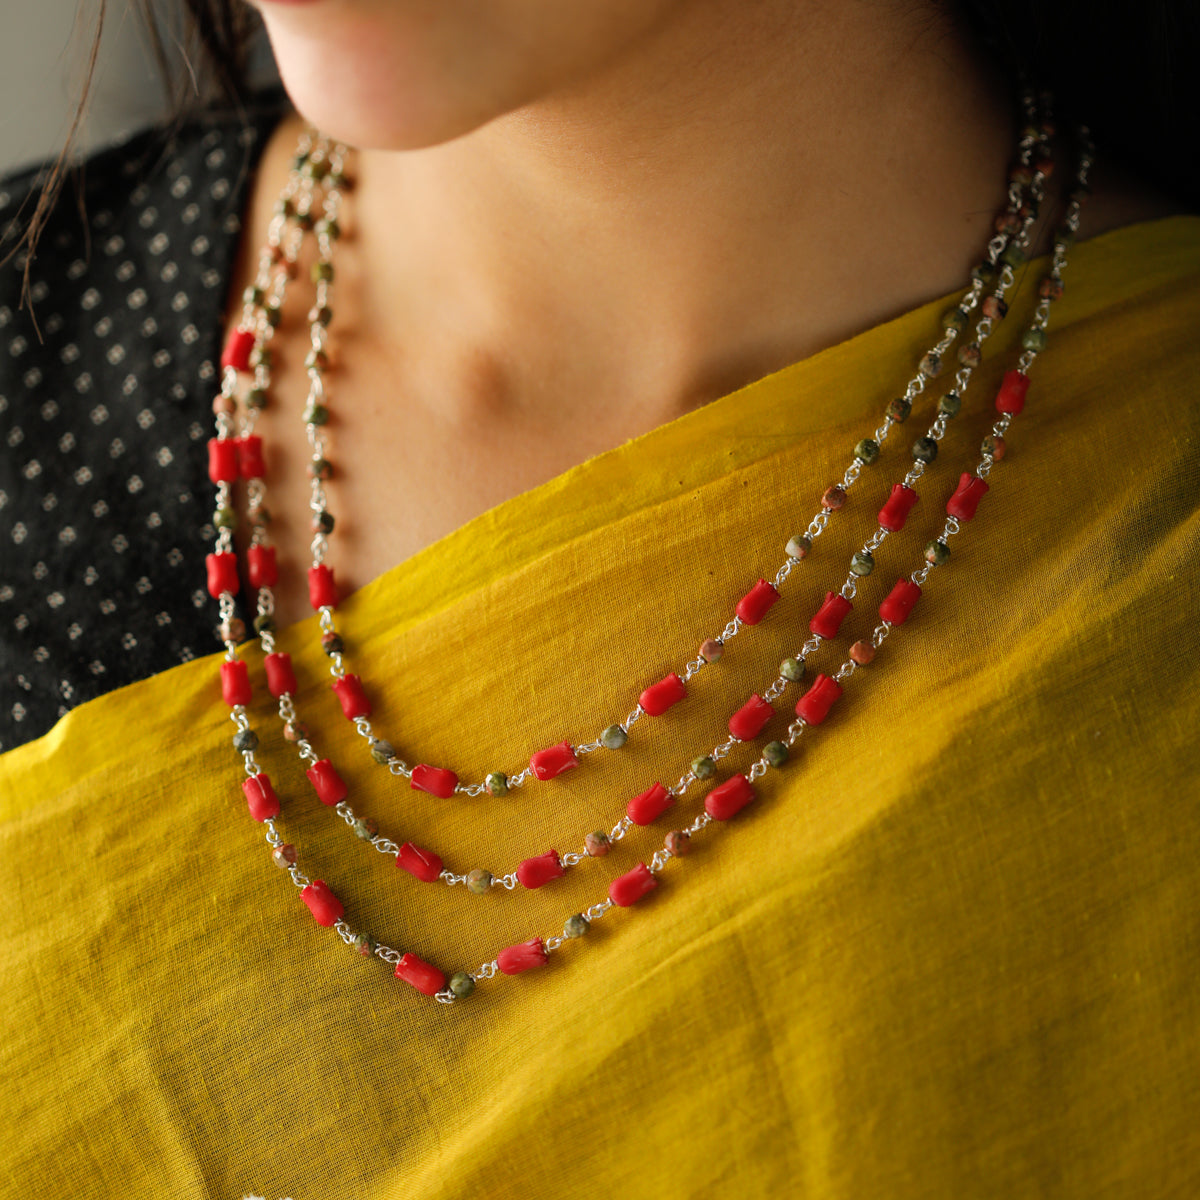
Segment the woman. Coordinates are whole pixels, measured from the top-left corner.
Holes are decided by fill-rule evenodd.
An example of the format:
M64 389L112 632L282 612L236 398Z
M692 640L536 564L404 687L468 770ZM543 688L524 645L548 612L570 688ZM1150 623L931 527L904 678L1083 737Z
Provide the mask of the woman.
M4 755L4 854L18 891L3 937L13 1192L321 1196L1176 1195L1196 1183L1195 781L1196 404L1200 221L1090 147L1010 79L942 7L600 1L530 8L261 2L262 16L297 112L186 126L156 171L149 141L90 164L89 260L64 205L41 232L28 290L46 341L18 329L19 261L6 284L12 501L30 512L13 544L46 599L18 598L6 653L70 665L94 697ZM44 519L69 500L83 514L66 539ZM54 674L27 667L27 715Z

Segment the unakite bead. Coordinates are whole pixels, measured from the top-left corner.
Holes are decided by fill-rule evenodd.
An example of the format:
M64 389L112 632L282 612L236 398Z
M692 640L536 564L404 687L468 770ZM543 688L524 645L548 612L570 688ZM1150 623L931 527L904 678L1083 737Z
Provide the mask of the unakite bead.
M902 423L906 421L911 411L911 401L905 398L901 397L892 400L889 404L887 410L887 415L894 423Z
M959 347L957 354L960 365L967 367L974 368L979 365L982 355L981 346L977 343L968 343Z
M794 559L804 559L811 549L811 539L805 535L798 535L789 539L785 549L788 556Z
M1003 459L1006 447L1003 437L996 435L988 435L983 440L981 444L982 453L997 461Z
M285 843L275 847L272 851L272 860L278 867L285 869L296 864L297 858L297 853L293 845Z
M789 751L785 743L776 740L768 743L763 747L762 758L772 767L779 767L788 761Z
M995 279L996 273L996 269L994 265L990 263L982 263L972 269L971 274L972 280L986 285L991 283Z
M217 639L222 642L232 641L241 642L246 637L246 627L244 621L237 617L233 617L220 623L216 631Z
M1066 226L1057 230L1055 234L1055 239L1056 243L1065 247L1073 246L1076 240L1077 235L1075 231Z
M310 210L298 212L295 218L295 223L297 227L306 232L311 231L316 223L316 215Z
M395 757L395 750L391 743L381 738L373 738L370 744L370 752L373 759L380 764L386 764L391 758Z
M468 973L458 972L451 976L448 985L450 992L458 999L463 999L469 997L475 989L475 981Z
M1008 304L1000 297L993 295L989 295L982 301L982 311L985 316L995 321L1003 320L1008 311Z
M380 942L371 935L366 933L361 933L355 936L351 944L356 951L363 957L373 957Z
M214 511L213 522L217 528L235 529L237 524L237 516L235 511L231 507L223 506Z
M262 526L266 526L271 522L272 513L264 504L252 504L248 510L247 515L253 525Z
M849 649L849 656L854 663L860 666L867 665L874 659L876 649L872 641L865 640L858 640Z
M950 549L944 541L934 540L927 544L924 555L926 561L935 566L944 565L950 558Z
M828 487L823 494L821 501L823 507L831 512L839 510L846 504L846 493L844 488L840 485L835 484Z
M321 643L323 651L330 657L336 654L344 653L344 641L338 633L331 632L322 636Z
M716 773L716 764L712 756L700 756L693 760L690 766L691 773L698 779L703 780L711 778Z
M724 648L723 644L719 639L705 639L699 648L699 655L705 662L710 664L718 662L722 657Z
M936 459L938 451L938 443L933 437L922 437L915 442L912 449L913 458L918 461L926 463L931 463Z
M880 448L877 442L869 438L859 440L854 449L854 455L866 465L874 463L879 456Z
M958 306L949 310L943 315L942 324L945 329L960 332L967 326L969 314Z
M951 418L957 415L961 408L961 397L956 393L950 392L945 394L939 399L937 407L939 414Z
M232 739L234 748L239 752L251 752L257 748L259 741L257 734L251 729L245 729L236 731Z
M564 925L564 935L568 938L578 938L584 936L590 928L590 922L581 914L574 914L567 919Z
M308 469L308 473L311 478L323 481L327 480L331 477L332 471L332 465L329 460L322 458L315 458L310 463Z
M315 159L308 157L304 162L300 169L303 174L307 177L318 181L324 178L330 169L327 161L323 159Z
M248 390L246 394L245 401L248 407L261 410L266 406L267 400L267 393L265 389L257 387L253 387Z
M485 787L489 794L494 797L500 797L508 793L508 780L505 774L498 772L492 772L486 778L485 783Z
M327 369L328 365L328 354L323 350L315 349L309 351L305 359L304 364L306 369L311 370L315 369L323 371Z
M265 297L263 289L256 285L251 285L244 290L243 297L244 303L257 307L262 305Z
M315 513L311 523L312 532L316 533L327 534L331 533L335 526L335 520L332 514L325 510Z
M321 404L310 404L305 408L302 419L306 424L310 424L316 426L323 426L328 422L329 416L329 411L327 407Z
M1010 242L1003 251L1001 257L1001 261L1009 267L1016 268L1022 265L1024 261L1024 251L1022 247L1015 242Z
M271 632L275 630L276 626L276 622L272 614L262 613L256 616L253 623L256 633L260 635L265 632Z
M587 854L592 857L602 857L608 854L611 847L611 840L607 834L601 831L596 831L587 835L585 839L585 849Z
M332 282L334 277L334 270L332 264L326 261L319 261L313 264L311 271L311 276L313 283L327 282Z
M284 724L283 733L285 740L295 743L308 738L309 734L308 727L301 722L297 721L290 721Z
M875 563L871 553L863 551L858 551L851 557L850 572L858 576L867 576L873 571Z
M614 724L604 729L600 736L600 742L605 748L614 750L619 749L625 745L628 739L627 731L619 724Z
M942 366L942 360L940 355L933 351L929 351L921 359L919 365L919 369L922 374L929 378L935 377L941 372Z
M282 318L282 310L280 304L272 304L265 308L265 317L267 324L273 328L277 328L281 322Z
M803 660L793 657L789 657L784 659L780 665L779 672L780 676L790 682L798 682L803 678L805 670L805 664Z
M341 232L340 224L333 218L323 218L317 222L315 228L318 235L327 236L332 239L336 239L340 236Z
M309 311L307 316L310 323L317 324L323 327L327 327L331 321L333 315L332 310L328 305L320 306L314 305Z
M1043 299L1056 300L1062 297L1063 291L1063 285L1062 281L1049 275L1040 282L1038 291L1039 297Z
M256 367L271 368L273 364L273 354L269 348L262 346L258 346L252 352L250 356L250 365Z
M491 888L493 881L492 873L483 869L474 869L466 875L466 887L473 894L480 895L484 894Z
M351 827L355 835L364 841L369 841L375 837L378 833L378 824L372 819L357 818Z
M685 831L676 829L669 832L664 839L664 847L668 853L674 857L683 857L690 851L690 835Z
M1022 337L1022 345L1024 349L1035 352L1039 352L1045 349L1046 341L1046 334L1044 330L1039 328L1032 328L1025 331Z

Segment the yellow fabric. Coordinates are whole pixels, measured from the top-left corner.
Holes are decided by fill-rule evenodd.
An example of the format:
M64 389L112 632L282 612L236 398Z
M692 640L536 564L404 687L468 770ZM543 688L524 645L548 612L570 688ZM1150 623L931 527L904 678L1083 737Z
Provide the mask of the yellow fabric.
M736 822L707 831L637 908L611 913L537 972L491 981L454 1008L428 1000L315 925L247 814L211 657L80 706L40 740L0 757L3 1194L14 1196L294 1197L298 1200L517 1197L1177 1197L1200 1194L1200 855L1197 651L1200 323L1200 218L1179 217L1118 230L1075 248L1028 399L987 495L914 612ZM938 330L939 300L768 377L488 512L344 602L339 621L370 682L378 726L417 760L459 765L475 779L565 737L581 741L632 708L640 688L686 660L760 574L769 574ZM310 620L281 637L305 681L298 706L351 784L353 806L392 835L441 851L451 868L508 870L527 855L575 848L655 778L671 784L694 754L722 739L724 719L804 641L806 620L844 571L928 419L936 385L867 472L763 625L740 634L683 705L567 776L500 798L436 800L393 782L336 712ZM351 923L451 970L480 964L509 943L551 933L698 810L699 798L541 891L474 895L416 881L361 844L318 803L259 698L260 758L285 801L281 829L345 903ZM834 667L940 523L943 503L991 422L991 399L1035 300L1034 263L927 478L907 530L884 544L839 643L814 657L814 669Z

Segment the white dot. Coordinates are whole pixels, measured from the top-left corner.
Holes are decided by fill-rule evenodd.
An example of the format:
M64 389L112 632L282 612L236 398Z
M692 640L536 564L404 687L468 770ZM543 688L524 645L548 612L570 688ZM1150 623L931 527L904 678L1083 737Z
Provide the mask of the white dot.
M70 640L77 640L82 635L83 631L82 627L77 623L72 623L68 628L67 633Z
M127 303L130 308L136 310L141 308L146 304L148 297L147 292L141 288L137 288L127 298Z
M205 254L211 246L207 237L203 235L199 235L193 241L191 245L191 251L193 255L198 256Z
M105 405L99 404L91 410L89 415L92 423L97 425L101 424L108 419L109 413Z
M8 433L6 440L9 447L17 447L24 439L23 429L19 426L13 426Z
M141 213L138 219L139 225L143 228L149 228L155 221L157 217L157 209L153 206L147 206Z
M56 591L47 596L47 603L51 608L56 609L62 606L65 602L65 597L61 591Z
M69 343L63 347L60 353L60 359L65 364L69 364L77 360L80 354L78 347L73 343Z
M59 413L59 406L55 400L51 399L44 402L40 409L40 414L45 421L53 420Z
M100 660L93 660L89 665L88 669L93 675L97 676L105 672L105 666Z
M91 586L99 579L99 574L94 566L88 566L85 571L84 576L84 582L86 586Z
M125 396L131 396L138 386L138 380L135 375L131 374L126 376L122 383L122 391Z
M74 472L73 478L76 484L81 486L91 481L92 477L92 471L86 466L82 466Z
M185 175L181 175L172 185L170 190L172 196L176 199L181 199L190 190L191 182L189 177Z
M104 242L103 249L106 255L113 256L119 253L123 249L125 244L123 238L118 235L115 235Z
M100 518L108 514L109 507L106 501L102 499L94 503L91 510L95 518Z
M31 480L38 477L41 473L42 469L39 461L35 459L31 459L22 469L22 473L27 480Z
M212 150L205 158L205 163L208 168L214 170L220 167L225 162L225 150L219 147Z
M171 283L178 275L179 271L177 264L172 261L168 261L163 267L160 273L160 277L163 282Z
M82 307L86 310L92 309L99 303L101 298L98 290L93 287L88 289L83 295L80 302Z
M188 295L184 291L179 291L173 297L171 303L172 309L176 312L181 312L188 307L189 301Z
M78 392L82 394L90 391L92 384L92 378L89 372L83 372L76 378L74 386Z
M143 576L135 583L135 589L139 595L146 595L152 588L152 584L147 576Z
M59 439L58 446L60 452L66 453L75 447L75 438L72 432L67 432Z
M67 269L67 275L70 280L76 280L82 277L87 271L87 265L85 261L78 259L70 264Z
M58 537L60 542L64 544L72 544L76 539L76 530L71 526L66 526L59 531Z
M147 429L154 424L155 418L154 413L147 408L140 411L137 415L136 420L138 425L142 430Z
M115 459L119 457L124 453L126 448L122 439L118 438L114 438L110 444L109 449L109 456Z
M127 632L123 635L121 644L124 650L131 650L137 646L137 638L131 632Z
M119 282L127 282L132 279L136 272L136 267L131 261L127 260L116 269L115 276Z
M116 553L124 553L129 547L128 539L122 534L119 534L112 539L111 544Z
M152 362L155 367L161 368L171 362L172 357L170 352L164 348L156 351L152 358Z
M43 378L41 370L35 367L25 373L23 377L23 382L25 387L30 390L36 389L40 384Z
M127 490L132 494L138 494L144 487L144 482L139 476L133 475L127 481Z
M155 620L157 625L161 627L165 626L171 623L171 618L169 612L163 611L156 614Z
M189 224L195 221L199 215L200 211L198 205L191 203L182 210L181 219L184 223Z
M16 544L22 544L27 537L28 531L25 525L21 522L17 522L12 526L11 533L12 540Z
M44 280L40 280L31 287L30 295L32 300L39 303L45 299L49 294L49 286Z
M158 331L157 323L153 317L147 317L143 322L141 326L141 331L142 335L147 337L152 336Z
M19 335L11 340L9 347L9 352L11 356L16 357L23 353L28 348L28 341L22 336Z
M105 337L111 332L113 323L111 317L105 316L96 322L93 328L94 333L99 337Z
M122 344L118 343L109 347L106 356L108 362L112 365L118 365L124 358L126 353Z
M43 498L41 504L43 511L48 512L53 511L57 506L58 501L54 492L49 492Z
M44 561L38 561L35 565L32 572L34 579L39 581L45 578L49 573L49 569Z
M111 615L116 609L116 603L107 597L100 602L99 607L102 614L107 615Z
M58 332L62 329L64 322L62 316L56 313L49 316L46 320L44 327L48 334L54 334Z
M159 255L166 249L169 244L169 237L164 233L160 232L153 237L148 244L149 251L155 255Z

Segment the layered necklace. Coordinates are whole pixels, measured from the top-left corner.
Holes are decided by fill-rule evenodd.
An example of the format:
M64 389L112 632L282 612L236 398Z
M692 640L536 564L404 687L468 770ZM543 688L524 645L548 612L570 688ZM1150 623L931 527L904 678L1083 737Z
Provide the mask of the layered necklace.
M849 646L842 664L816 673L803 689L784 735L757 746L789 687L803 684L826 643L836 641L865 580L880 567L885 542L902 531L951 421L959 415L988 338L1005 316L1016 270L1025 262L1054 163L1048 97L1022 96L1023 125L994 232L959 301L943 317L941 337L920 358L901 395L889 402L879 425L855 444L845 474L826 488L806 529L787 538L784 559L774 576L749 585L723 629L702 641L693 658L662 678L648 678L629 712L586 741L567 736L553 746L533 748L523 764L465 783L452 766L415 762L372 727L370 688L354 671L335 616L339 596L329 550L335 523L325 489L333 470L324 431L330 412L326 383L335 249L347 179L348 149L311 130L302 136L269 227L254 282L245 293L242 317L222 351L222 387L213 405L217 429L209 444L209 475L216 487L215 544L206 561L208 592L219 603L220 685L235 728L232 741L244 765L243 791L252 817L262 823L274 863L285 870L315 919L362 955L382 960L417 991L448 1005L468 997L480 982L541 967L567 939L577 939L614 907L630 907L658 885L667 865L686 856L692 838L724 825L755 799L757 782L787 763L800 736L825 722L851 677L872 662L885 639L908 621L933 571L950 562L952 541L975 516L1013 420L1024 408L1031 367L1044 348L1051 306L1063 293L1062 275L1080 223L1094 151L1087 129L1078 130L1078 166L1017 364L1004 375L979 452L946 497L943 529L878 604L878 624ZM316 240L304 427L310 454L311 563L307 583L338 706L391 780L437 797L497 795L577 769L599 751L617 751L689 698L689 685L700 672L720 661L731 640L766 619L830 522L844 508L861 475L881 462L892 431L907 420L930 384L956 359L952 384L937 400L928 429L911 445L911 466L884 494L874 529L850 559L844 581L814 606L803 643L727 721L728 737L682 764L674 785L656 781L630 799L611 829L590 832L567 854L551 848L506 871L443 861L441 850L394 841L352 809L347 785L297 710L297 678L289 655L275 648L274 592L279 571L266 502L266 453L255 423L270 394L275 335L304 242ZM294 746L316 795L364 842L420 882L444 884L472 894L540 888L684 806L692 788L707 787L701 810L689 820L677 820L651 855L609 883L605 897L566 918L561 930L507 947L474 970L454 970L386 945L352 926L331 886L302 872L295 848L280 832L281 802L256 756L261 741L251 725L251 654L238 656L249 632L236 607L243 581L253 597L253 628L284 741ZM756 745L760 755L747 769L719 780L723 762L742 742ZM232 537L239 522L233 485L242 481L249 540L240 562Z

